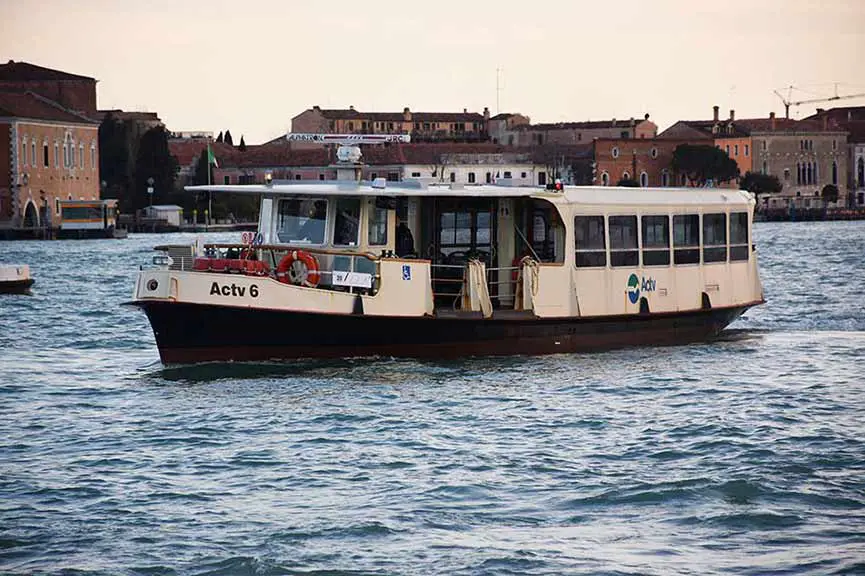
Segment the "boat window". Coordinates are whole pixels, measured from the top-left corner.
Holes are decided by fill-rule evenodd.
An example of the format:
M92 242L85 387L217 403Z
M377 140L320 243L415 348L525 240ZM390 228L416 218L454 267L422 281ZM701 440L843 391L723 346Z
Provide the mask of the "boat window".
M637 266L639 262L637 231L637 216L609 216L609 223L610 247L610 265L616 267Z
M669 216L665 215L659 215L655 216L642 216L641 220L642 232L642 254L644 266L669 266L670 259Z
M387 229L388 213L387 204L383 205L378 202L371 202L368 207L368 245L387 245Z
M703 263L718 262L725 262L727 259L727 245L726 230L727 232L726 214L722 213L718 214L703 214Z
M327 200L323 198L310 197L282 199L279 204L277 227L277 237L280 243L294 242L298 243L323 244L325 239L325 227L327 211Z
M699 215L694 214L692 215L673 215L673 224L674 262L676 265L687 264L699 264L700 260L699 241Z
M606 266L606 246L604 222L604 216L576 216L574 225L575 233L576 267L599 267Z
M739 261L748 260L750 251L749 250L748 213L732 213L730 216L730 261Z
M359 241L360 205L360 198L340 198L336 202L335 218L333 244L336 246L356 246Z

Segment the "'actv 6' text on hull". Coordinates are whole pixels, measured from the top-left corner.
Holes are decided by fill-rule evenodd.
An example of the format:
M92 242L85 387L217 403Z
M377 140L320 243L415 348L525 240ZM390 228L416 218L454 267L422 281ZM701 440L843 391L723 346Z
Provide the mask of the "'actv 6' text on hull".
M259 228L239 243L157 247L164 253L138 275L133 300L149 317L163 363L369 356L434 357L555 353L700 341L713 338L750 307L764 302L751 231L754 200L748 193L732 190L583 187L525 188L491 185L467 186L357 181L357 154L341 154L344 181L205 187L194 190L257 194L261 197Z

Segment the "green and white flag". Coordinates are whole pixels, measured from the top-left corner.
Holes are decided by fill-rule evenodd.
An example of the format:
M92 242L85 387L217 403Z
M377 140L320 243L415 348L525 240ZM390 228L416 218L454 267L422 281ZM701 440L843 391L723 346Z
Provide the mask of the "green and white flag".
M218 163L212 150L211 149L209 143L207 148L208 158L208 163L218 168Z

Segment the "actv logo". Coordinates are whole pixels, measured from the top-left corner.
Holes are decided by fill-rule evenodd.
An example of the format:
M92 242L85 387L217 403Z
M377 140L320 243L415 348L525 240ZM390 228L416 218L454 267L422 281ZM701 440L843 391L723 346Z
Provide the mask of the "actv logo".
M632 304L636 304L639 300L641 292L649 293L656 291L656 280L650 277L649 278L643 277L641 278L635 274L630 274L627 285L627 293L629 300Z

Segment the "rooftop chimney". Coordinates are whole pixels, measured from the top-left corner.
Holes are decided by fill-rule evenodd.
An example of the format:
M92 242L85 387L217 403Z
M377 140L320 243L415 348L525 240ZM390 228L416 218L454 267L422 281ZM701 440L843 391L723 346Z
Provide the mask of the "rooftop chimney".
M410 107L405 107L403 111L403 118L405 122L411 122L412 118L412 114L409 108Z
M715 105L717 106L713 106L713 113L714 111L713 118L714 122L718 122L719 118L719 106Z
M730 118L729 118L731 122L735 120L735 112L732 108L730 111Z
M490 116L490 112L488 107L485 107L483 111L483 115L485 120L489 120Z
M817 108L816 110L817 114L821 114L826 111L822 108Z
M650 116L649 113L646 113L644 116L644 120L649 120Z
M616 118L612 118L611 126L615 127L616 125Z
M776 128L776 119L775 114L774 112L770 112L770 116L769 114L771 129L773 132Z
M349 110L353 111L355 110L353 105L350 105L349 108Z

